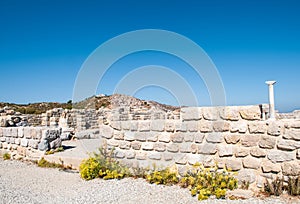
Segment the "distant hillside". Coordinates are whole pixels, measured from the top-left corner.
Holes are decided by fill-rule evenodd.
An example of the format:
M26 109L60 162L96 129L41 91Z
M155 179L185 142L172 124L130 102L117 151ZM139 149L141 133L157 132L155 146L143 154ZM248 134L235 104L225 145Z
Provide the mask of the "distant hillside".
M110 96L93 96L86 99L82 101L72 104L72 100L66 103L48 102L34 103L24 104L4 103L0 103L0 109L3 109L4 107L8 107L16 112L19 112L23 114L40 114L52 109L56 108L73 109L71 108L82 109L98 109L102 107L109 108L111 109L116 107L123 106L137 107L149 109L153 107L167 111L168 110L174 111L180 108L163 104L153 101L147 101L139 99L129 96L119 94L115 94Z

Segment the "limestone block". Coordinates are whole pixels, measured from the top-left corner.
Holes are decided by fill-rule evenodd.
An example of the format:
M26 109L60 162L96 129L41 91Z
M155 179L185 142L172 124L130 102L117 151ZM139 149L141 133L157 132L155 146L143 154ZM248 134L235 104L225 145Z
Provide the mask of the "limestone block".
M242 135L241 138L241 144L246 147L250 147L255 146L257 145L260 138L260 136L258 135Z
M113 129L110 127L106 125L102 125L100 128L100 135L105 138L107 139L111 139L112 138L114 133L114 129Z
M101 129L99 132L99 129L89 129L85 130L79 131L75 133L75 137L78 139L88 139L101 137L100 136ZM62 138L64 137L68 137L66 138L70 137L64 133L61 135L58 136ZM103 134L102 137L105 137ZM105 136L108 137L112 137L110 136Z
M187 156L185 155L180 155L182 156L178 156L175 160L175 163L178 164L183 165L187 164Z
M141 142L140 142L135 141L131 143L131 148L135 150L140 150L141 146Z
M11 137L11 128L4 128L2 129L3 133L3 136L7 137Z
M126 158L129 159L134 159L136 154L135 153L134 151L126 151Z
M239 171L237 177L237 178L239 182L240 185L243 181L248 182L251 184L251 183L255 182L256 178L256 170L250 169L243 169Z
M160 134L159 133L158 140L161 142L169 143L170 141L170 134L168 133L164 133L164 132Z
M17 148L17 154L21 156L26 156L26 148L19 146Z
M152 152L148 154L148 158L154 160L161 160L162 156L161 153L157 152Z
M165 120L152 120L151 123L150 128L152 131L156 131L160 132L164 131L165 125Z
M21 139L19 138L15 138L14 144L15 143L16 145L20 145Z
M208 120L213 121L217 120L219 116L218 111L219 110L215 107L203 107L202 110L202 115L205 120Z
M136 159L139 160L146 160L147 158L147 153L145 152L136 152Z
M211 123L213 124L213 130L216 132L224 132L229 131L229 129L230 127L228 122L224 121L215 121Z
M206 143L207 144L202 144L198 146L198 154L211 155L215 154L217 151L217 146L216 144Z
M213 122L209 121L200 121L199 124L199 128L202 133L212 132L213 130Z
M145 142L143 143L142 144L142 150L151 151L154 149L154 144L153 143Z
M38 145L38 149L41 151L45 151L49 149L50 147L49 146L49 142L46 140L41 140L41 141ZM22 140L21 138L21 144L22 142L23 138ZM26 140L25 138L24 140Z
M121 128L121 122L119 121L111 121L110 123L110 127L116 130L119 130L120 132Z
M264 134L266 131L266 127L267 127L265 122L261 122L255 121L257 122L252 122L248 124L249 130L250 133L253 134L260 134L258 133Z
M167 151L174 153L178 152L179 150L179 146L180 145L176 144L170 143L172 144L168 144L167 147Z
M7 141L6 140L6 138L4 137L0 137L0 141L3 142Z
M252 149L251 147L250 154L254 157L265 157L266 155L266 151L263 149L257 147L253 147Z
M198 130L198 121L188 121L186 122L185 122L187 129L189 132L197 132Z
M198 133L182 133L184 137L184 141L187 142L193 142L196 134Z
M287 127L292 128L298 128L299 130L300 126L300 121L292 121L294 122L289 122L289 126Z
M173 154L169 153L164 153L163 156L164 160L167 161L171 161L173 158Z
M257 169L259 169L261 165L261 160L256 158L251 157L247 157L243 159L243 164L244 168Z
M242 167L242 162L238 159L226 159L225 164L226 168L231 170L233 171L237 171L241 169Z
M158 136L158 134L160 133L153 133L152 136L148 137L147 141L152 142L156 142L158 139L159 134Z
M298 159L300 159L300 149L298 149L296 153L297 160Z
M143 142L149 139L149 138L153 138L156 134L157 133L147 132L137 132L134 134L135 140L139 141L143 141Z
M166 120L165 123L165 131L170 132L174 132L175 130L175 124L173 120Z
M240 147L235 147L235 156L238 157L245 157L249 155L250 150L248 148Z
M178 132L187 132L187 127L186 123L185 123L181 121L175 121L175 131Z
M205 135L202 133L194 133L195 142L198 143L202 143L204 139Z
M290 151L292 150L299 149L300 147L300 141L288 140L282 139L278 142L277 147L278 149Z
M232 156L233 154L233 145L218 145L217 149L218 149L219 156L222 157Z
M164 152L166 149L166 145L163 143L154 143L154 147L153 145L154 150L160 152Z
M223 142L223 135L220 133L214 132L212 133L208 133L206 136L206 141L209 143L219 143Z
M20 142L21 146L26 147L28 146L28 140L24 138L22 139L21 140L21 144Z
M239 119L239 114L238 107L224 107L222 108L221 108L219 112L220 112L220 117L224 120L234 121L238 121Z
M11 130L11 136L16 138L17 136L18 138L18 128L16 127L12 127Z
M284 133L283 138L288 139L292 139L298 141L300 141L300 129L286 129L285 131L285 135Z
M274 122L269 122L268 124L267 133L270 135L275 136L279 136L281 134L281 130L282 124L278 122L272 121Z
M290 161L295 159L295 153L293 152L286 152L278 150L270 150L267 156L269 160L271 160L273 163L282 162Z
M181 116L183 121L198 120L200 120L202 117L202 113L201 108L195 107L185 107L181 108Z
M198 145L196 144L191 144L191 152L194 154L198 152Z
M188 156L187 154L187 159L189 164L192 165L196 164L198 161L198 163L202 163L204 159L203 160L204 156L205 155L193 154L189 154Z
M138 122L136 121L130 121L131 127L130 126L131 131L137 131L138 129Z
M108 139L107 141L107 145L111 147L118 147L119 145L119 141L117 140L112 139Z
M188 142L180 144L180 152L183 153L191 153L192 151L192 143Z
M130 132L126 131L124 134L124 140L129 141L134 141L135 139L135 132Z
M11 137L10 139L9 137L9 143L11 144L15 144L15 138Z
M264 135L262 135L259 141L259 147L269 149L273 149L275 146L276 142L276 138Z
M116 131L114 131L114 133L113 138L117 140L124 140L124 132Z
M265 173L277 173L281 171L281 165L279 164L272 163L271 161L267 160L268 161L263 161L262 164L262 171Z
M241 119L250 120L260 120L261 118L261 111L259 106L249 106L247 107L242 107L239 112L241 117L243 118Z
M58 138L54 140L49 143L50 147L50 149L54 149L58 148L62 146L62 141L59 136Z
M235 144L239 142L240 140L240 136L238 135L225 135L224 138L227 144Z
M291 162L286 162L282 164L282 171L283 175L288 176L299 176L300 174L300 161L293 161Z
M119 141L119 148L121 149L125 149L129 150L131 146L131 143L127 141Z
M243 122L231 122L230 125L230 132L233 132L246 133L248 128L247 123Z
M131 128L131 122L129 121L121 121L121 128L124 130L130 130Z
M171 141L175 143L182 143L184 138L184 134L180 132L177 132L173 134L170 136Z
M0 137L4 136L3 135L3 130L1 126L0 128Z
M117 150L115 153L115 157L119 159L121 159L125 158L125 152L123 151Z
M30 131L30 138L36 139L37 137L37 133L35 128L31 128Z
M150 121L139 121L138 126L138 130L142 132L146 132L150 131L150 123L151 125Z
M29 138L28 146L34 148L34 149L38 149L38 148L39 141L38 140L30 139Z
M250 199L254 197L255 196L254 192L250 190L238 189L233 189L235 190L227 191L226 194L226 198L234 198L240 200Z

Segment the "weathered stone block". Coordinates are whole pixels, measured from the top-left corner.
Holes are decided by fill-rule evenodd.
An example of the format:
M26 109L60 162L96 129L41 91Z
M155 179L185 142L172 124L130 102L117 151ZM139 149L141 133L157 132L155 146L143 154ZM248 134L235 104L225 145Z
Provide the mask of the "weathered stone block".
M299 149L300 147L300 141L288 140L282 139L278 142L277 147L278 149L290 151L297 149Z
M119 141L119 148L122 149L128 149L126 150L130 149L131 145L131 143L127 141Z
M108 140L107 141L107 145L113 147L118 147L119 145L119 141L118 140L110 139Z
M139 160L146 160L147 158L147 153L145 152L137 152L136 155L136 159Z
M175 131L178 132L187 132L187 128L186 123L185 123L181 121L175 121Z
M175 159L175 163L178 164L183 165L187 164L187 156L185 155L181 155L183 156L177 156L179 157Z
M21 146L26 147L28 146L28 140L24 138L22 139L21 140L21 144L20 142Z
M253 134L260 134L258 133L264 134L266 131L266 124L265 122L261 122L255 121L257 122L252 122L248 124L249 130L250 133Z
M194 140L195 134L198 134L196 133L182 133L184 137L184 141L187 142L193 142Z
M24 127L23 133L25 138L30 139L31 137L31 128L29 127Z
M57 138L49 143L50 147L50 149L54 149L58 148L62 146L62 139L61 141L60 137Z
M187 130L190 132L197 132L198 130L198 121L189 121L185 122L185 123L187 127Z
M214 132L212 133L208 133L206 136L206 141L209 143L219 143L223 142L223 135L220 133Z
M148 154L148 158L154 160L161 160L162 156L161 153L157 152L152 152Z
M131 122L129 121L121 121L121 128L124 130L130 130L131 128Z
M263 135L259 141L259 147L268 149L272 149L274 148L276 143L276 139L273 137Z
M265 157L266 155L266 151L262 149L257 147L253 147L252 149L251 147L250 154L254 157Z
M211 123L213 124L213 130L216 132L224 132L229 131L229 123L225 121L215 121Z
M173 120L166 120L165 123L165 131L170 132L174 132L175 130L175 124Z
M125 154L126 154L126 158L129 159L134 159L136 154L135 153L134 151L126 151Z
M199 124L199 128L202 133L212 132L213 130L213 122L209 121L200 121Z
M138 142L135 141L131 143L131 148L135 150L140 150L141 146L141 144L142 143Z
M262 171L265 173L277 173L281 171L281 165L279 164L272 163L272 162L267 160L267 161L262 162Z
M172 142L177 143L182 143L184 138L184 134L180 132L177 132L173 134L172 133L171 137L170 137Z
M143 142L147 140L149 139L147 138L154 138L152 137L156 134L155 133L149 132L136 132L134 136L135 138L135 140L139 141L143 141Z
M261 164L261 160L259 159L258 159L251 157L247 157L243 159L243 164L244 168L256 169L260 168Z
M158 140L161 142L169 143L170 141L170 134L168 133L161 133L160 135L159 133Z
M110 127L116 130L119 130L120 132L121 128L121 122L119 121L111 121L110 123Z
M198 161L198 163L202 163L204 159L203 160L204 156L205 155L193 154L189 154L187 157L188 163L191 165L193 165L197 163Z
M147 141L152 142L156 142L158 139L158 134L160 133L153 133L152 136L148 137Z
M20 145L20 143L21 139L19 138L15 138L14 144L19 145Z
M250 106L246 107L243 107L243 109L239 111L241 117L246 120L260 120L261 116L261 111L259 106Z
M9 143L11 144L15 144L15 138L11 137L10 139L9 137Z
M163 156L164 160L167 161L171 161L173 158L173 154L169 153L164 153Z
M11 130L11 136L16 138L17 136L18 138L18 128L16 127L12 127Z
M151 151L155 148L154 147L153 143L145 142L147 143L142 143L142 150Z
M119 159L121 159L125 158L125 152L118 150L115 152L115 157Z
M203 107L202 110L202 115L205 120L208 120L213 121L217 120L219 115L218 112L218 111L216 107Z
M297 159L300 159L300 150L299 148L296 152L296 155Z
M192 143L188 142L181 144L180 147L180 152L183 153L191 153L192 152L192 148L191 147Z
M117 140L124 140L124 132L114 131L114 133L113 138Z
M7 141L6 140L6 138L4 137L0 137L0 141L3 142Z
M131 131L137 131L138 129L138 122L136 121L130 121L131 127L130 126Z
M154 150L160 152L164 152L166 149L166 145L163 143L154 143L154 147L153 145Z
M28 146L34 148L34 149L38 149L39 140L38 142L38 140L30 139L28 143Z
M221 108L219 112L220 112L220 117L224 120L234 121L238 121L239 119L239 114L238 107L224 107L222 108Z
M283 138L288 139L292 139L298 141L300 141L300 129L286 129L285 131L285 135L284 133Z
M250 150L248 148L240 147L235 147L235 156L238 157L245 157L249 155Z
M150 128L152 131L156 131L160 132L164 131L165 125L165 120L153 120L152 119Z
M181 108L181 116L183 121L198 120L200 120L202 117L202 113L201 108L195 107L185 107Z
M242 162L238 159L226 159L225 164L226 168L231 170L233 171L237 171L241 169L242 167Z
M238 135L225 135L224 138L227 144L235 144L239 142L240 140L240 136Z
M286 162L282 164L282 171L283 175L288 176L299 176L300 174L300 161L293 161L291 162Z
M260 136L256 135L242 135L241 138L241 143L243 146L250 147L255 146L257 145L260 138Z
M150 121L139 121L138 126L138 130L142 132L146 132L150 131L150 123L151 125Z
M27 152L26 148L19 146L17 148L17 153L21 156L26 156L26 150Z
M278 150L270 150L267 156L269 160L271 160L273 163L282 162L290 161L295 159L295 153L293 152L286 152Z
M281 130L282 124L278 122L274 122L276 121L272 122L269 122L268 125L267 133L270 135L275 136L279 136L281 134Z
M249 182L250 184L254 182L255 182L256 178L256 170L250 169L243 169L239 171L237 177L237 178L239 182L240 185L243 182L241 181Z
M179 150L179 145L177 144L171 144L167 145L167 151L174 153L178 152Z
M129 141L134 141L135 139L135 132L130 132L126 131L124 134L124 140Z
M208 143L200 145L198 147L198 154L200 154L211 155L216 154L217 150L217 145L215 144Z
M100 128L100 135L105 138L110 139L114 136L113 135L114 132L112 128L108 126L104 125L103 124Z
M3 135L3 130L0 126L0 137L4 136Z
M232 156L233 154L233 146L231 145L218 145L218 152L220 157L225 157Z
M234 132L232 133L237 132L242 133L246 133L248 128L247 123L243 122L231 122L230 125L230 132Z
M205 135L202 133L194 133L195 142L198 143L202 143L204 139Z

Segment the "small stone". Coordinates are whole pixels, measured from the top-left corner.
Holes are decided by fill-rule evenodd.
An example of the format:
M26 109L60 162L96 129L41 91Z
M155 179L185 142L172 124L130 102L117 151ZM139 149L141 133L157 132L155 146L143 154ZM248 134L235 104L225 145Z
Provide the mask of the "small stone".
M245 182L249 182L250 184L254 182L255 182L256 178L256 174L257 170L251 169L243 169L239 171L237 176L236 177L238 180L240 185L243 181Z
M219 156L221 157L225 157L232 156L233 154L233 146L231 145L219 145L218 148Z
M165 161L171 161L173 158L173 154L168 153L164 153L163 156Z
M158 140L161 142L169 143L170 141L170 134L168 133L161 133L160 135L159 133Z
M250 154L254 157L265 157L266 155L266 154L265 150L262 149L257 147L253 147L252 149L251 147Z
M178 152L179 150L179 148L178 144L169 144L167 147L167 151L174 153Z
M297 159L300 159L300 149L298 149L296 155Z
M151 152L150 154L149 152L148 158L154 160L161 160L162 155L160 154L162 153L155 152Z
M25 139L21 139L21 144L20 142L21 146L26 147L28 146L28 140L24 138Z
M213 130L216 132L224 132L229 131L230 127L228 122L222 121L216 121L212 123L213 125Z
M276 143L276 139L274 139L274 137L267 136L263 135L262 137L261 135L261 138L259 142L259 147L268 149L272 149L274 148Z
M121 122L119 121L111 121L110 123L110 127L116 130L120 131L121 129Z
M134 159L135 157L135 152L133 151L126 151L126 158L129 159Z
M192 152L192 148L191 147L192 143L188 142L181 144L180 147L180 152L183 153L191 153Z
M286 129L285 134L284 133L283 138L288 139L297 140L295 141L300 141L300 129Z
M254 194L254 192L250 190L236 189L235 190L229 191L226 192L226 198L230 199L232 198L240 200L243 200L253 198Z
M114 134L113 138L117 140L124 140L124 132L114 132Z
M184 136L184 141L187 142L193 142L194 140L195 134L197 133L187 133L183 134Z
M223 135L220 133L212 132L214 133L208 133L208 135L206 137L206 141L209 143L219 143L223 142Z
M242 135L241 138L241 144L246 147L250 147L255 146L257 145L260 138L258 135Z
M212 155L216 153L217 151L217 145L215 144L206 143L206 144L199 145L198 150L198 154Z
M60 138L58 138L50 142L50 147L51 149L55 149L61 147L62 146L62 142Z
M118 147L119 145L119 141L118 140L110 139L111 140L107 140L107 145L113 147Z
M278 149L290 151L297 149L299 149L300 147L300 142L292 140L288 140L282 139L278 142L277 147Z
M185 122L186 126L187 126L187 130L190 132L197 132L198 130L198 121L187 121L189 122Z
M27 152L26 148L19 146L18 145L17 150L18 155L22 156L26 156L26 150Z
M160 152L164 152L166 149L166 145L163 143L155 143L154 146L154 150Z
M136 121L131 121L130 124L130 130L133 131L137 131L138 129L138 122Z
M233 171L237 171L241 169L242 168L242 164L240 160L236 159L227 159L225 163L226 168L231 170Z
M38 149L41 151L46 151L50 149L49 144L49 142L48 141L43 139L44 140L40 140L42 141L38 144ZM22 143L22 140L21 141Z
M265 173L277 173L281 171L281 167L280 164L275 164L270 161L266 160L268 161L264 161L262 164L262 171Z
M24 137L28 139L32 138L31 137L31 129L29 127L25 127L23 131Z
M165 131L170 132L174 132L175 128L175 125L173 121L166 120L165 125Z
M126 150L130 149L131 145L131 143L127 141L120 141L119 144L119 148L122 149L128 149Z
M126 130L130 130L131 129L131 125L130 121L121 121L121 129Z
M137 152L136 155L136 159L139 160L146 160L147 158L147 153L145 152Z
M115 157L121 159L125 158L125 153L122 151L116 151L115 153Z
M177 164L183 165L187 164L187 159L186 155L182 155L184 156L180 156L177 160L176 158L175 162Z
M153 143L146 142L148 143L142 143L142 150L150 151L153 150L154 146L153 148Z
M205 133L212 132L213 130L213 123L210 121L200 121L199 126L200 132Z
M135 132L130 132L126 131L124 134L124 140L129 141L134 141L135 139Z
M235 144L239 142L240 140L240 136L238 135L225 135L225 137L224 138L227 144Z
M260 159L258 159L251 157L247 157L243 159L243 164L244 168L256 169L260 168L261 164L261 163Z
M195 133L194 135L195 139L195 143L202 143L204 139L205 135L202 133Z
M235 156L238 157L245 157L249 155L249 149L241 147L236 147L235 150Z
M135 142L137 141L131 143L131 148L135 150L140 150L141 146L141 143L139 142Z
M269 160L270 160L274 163L280 162L284 162L294 160L295 154L294 156L294 152L286 152L278 150L270 150L267 156Z
M239 111L241 117L246 120L260 120L261 118L261 113L260 108L257 104L257 106L253 106L243 107L243 109Z
M28 143L28 146L34 148L34 149L38 149L38 147L39 141L37 140L30 139Z
M248 123L249 131L252 134L264 134L266 130L266 126L265 122L253 122L249 124Z
M271 122L267 124L269 125L268 126L267 133L270 135L275 136L279 136L281 133L281 129L282 125L280 123L276 122Z
M114 133L113 129L108 126L104 125L103 124L100 128L100 135L105 138L110 139L113 137L113 131Z
M182 143L184 138L184 135L182 133L178 132L177 132L171 135L171 141L175 143Z
M216 107L203 107L202 110L202 115L205 120L207 120L214 121L218 119L218 111Z

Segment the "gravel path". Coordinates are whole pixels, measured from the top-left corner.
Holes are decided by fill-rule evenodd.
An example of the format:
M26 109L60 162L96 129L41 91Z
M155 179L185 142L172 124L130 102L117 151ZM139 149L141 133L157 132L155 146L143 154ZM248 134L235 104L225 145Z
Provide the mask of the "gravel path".
M168 203L173 204L178 203L187 204L199 203L264 203L277 204L286 202L279 199L269 198L264 200L254 199L233 201L225 200L209 200L202 202L197 201L196 197L191 197L190 192L186 189L182 189L177 186L171 186L153 185L148 183L141 179L133 179L129 178L121 180L111 180L105 181L100 179L96 179L91 181L85 181L80 178L78 173L73 173L61 171L57 169L48 169L40 168L34 165L17 161L6 161L0 160L0 203L70 203L107 203L111 204L120 203L124 204L131 203L156 204Z

